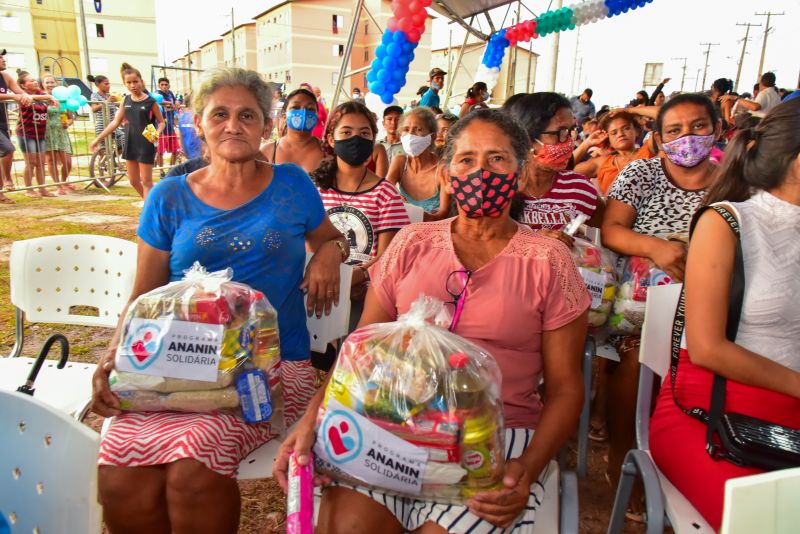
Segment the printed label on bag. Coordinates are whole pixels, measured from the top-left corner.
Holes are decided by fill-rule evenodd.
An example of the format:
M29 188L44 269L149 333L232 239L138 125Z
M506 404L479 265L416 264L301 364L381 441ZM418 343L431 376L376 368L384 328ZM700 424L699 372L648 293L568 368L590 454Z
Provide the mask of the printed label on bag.
M213 382L217 380L224 329L223 325L160 319L133 318L129 323L125 337L118 348L116 366L117 370L162 377L196 380Z
M605 288L605 274L601 273L597 273L586 268L580 267L579 271L583 279L587 289L592 299L591 306L592 310L598 308L602 303L602 299Z
M317 429L317 438L314 450L317 466L333 473L341 473L347 476L356 478L371 485L412 495L419 495L428 458L426 451L399 438L334 400L330 399L323 419Z

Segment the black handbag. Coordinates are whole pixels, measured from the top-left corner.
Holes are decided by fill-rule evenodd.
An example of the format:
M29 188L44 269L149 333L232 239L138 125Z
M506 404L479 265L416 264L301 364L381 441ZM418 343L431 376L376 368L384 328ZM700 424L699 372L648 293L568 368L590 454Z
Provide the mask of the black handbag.
M678 369L680 346L685 324L685 295L682 289L673 324L670 374L670 385L675 404L688 415L707 425L706 448L710 456L715 460L723 459L740 466L749 466L767 470L776 470L800 466L800 430L783 426L742 414L724 411L726 388L726 379L718 374L714 375L709 412L699 407L685 409L676 398L674 387ZM736 248L726 327L726 339L735 342L741 315L745 286L743 256L738 220L722 206L706 206L697 211L692 222L690 236L702 212L710 208L720 214L730 226L736 237Z

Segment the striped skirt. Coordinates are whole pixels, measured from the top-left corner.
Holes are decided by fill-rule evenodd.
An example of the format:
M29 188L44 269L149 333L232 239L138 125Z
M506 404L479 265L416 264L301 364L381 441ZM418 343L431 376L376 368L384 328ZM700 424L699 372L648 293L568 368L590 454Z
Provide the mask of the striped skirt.
M252 451L276 435L269 424L249 424L235 414L223 412L206 413L163 412L125 412L115 418L101 440L98 465L129 467L160 465L187 458L191 458L201 462L210 469L225 476L234 477L240 461ZM281 361L281 376L284 393L284 410L287 427L293 424L304 412L315 391L316 372L309 361Z
M472 514L466 506L440 503L406 497L395 496L378 491L342 483L333 483L339 486L350 488L368 496L388 509L397 519L405 530L414 531L428 522L436 523L450 533L489 534L512 533L523 534L532 532L537 508L542 504L544 497L544 485L540 482L547 477L546 467L531 487L526 509L510 528L502 529ZM535 431L528 429L515 428L505 430L506 450L506 460L521 456L532 440Z

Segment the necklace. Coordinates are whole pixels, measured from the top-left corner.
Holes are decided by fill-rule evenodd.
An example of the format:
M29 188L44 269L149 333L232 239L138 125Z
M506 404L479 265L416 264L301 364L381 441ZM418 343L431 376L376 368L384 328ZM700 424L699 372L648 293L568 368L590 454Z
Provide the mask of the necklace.
M536 200L541 200L551 189L555 180L557 174L553 174L550 179L549 183L546 188L541 194L537 194L532 191L532 187L530 186L526 188L525 194L532 198Z
M350 200L356 195L358 194L359 190L366 178L369 171L369 169L365 167L363 175L353 192L347 192L341 191L338 187L338 179L335 184L337 195L338 196L342 206L349 206L346 200L343 196L344 193L349 196Z

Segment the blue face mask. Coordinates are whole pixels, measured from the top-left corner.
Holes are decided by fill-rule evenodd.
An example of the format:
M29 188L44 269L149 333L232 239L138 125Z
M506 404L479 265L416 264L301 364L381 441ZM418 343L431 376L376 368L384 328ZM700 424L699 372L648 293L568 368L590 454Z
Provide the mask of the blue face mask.
M437 90L441 89L440 85L438 83L431 81L431 88Z
M287 127L296 130L306 132L312 131L318 122L318 118L316 112L305 110L307 109L293 109L286 112L286 119Z

